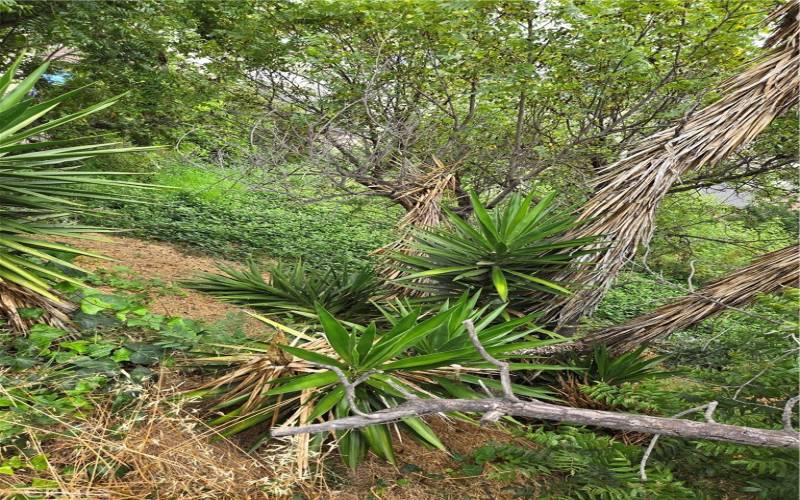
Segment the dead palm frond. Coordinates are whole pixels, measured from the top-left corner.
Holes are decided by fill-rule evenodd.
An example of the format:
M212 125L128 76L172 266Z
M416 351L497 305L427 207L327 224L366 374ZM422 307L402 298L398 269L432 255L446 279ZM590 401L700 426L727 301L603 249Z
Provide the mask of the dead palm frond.
M15 331L26 331L34 324L43 322L53 327L68 330L72 329L72 322L68 314L75 309L74 305L65 300L58 302L38 294L17 284L7 282L0 285L0 317L5 318L11 328ZM42 314L35 317L25 317L21 312L25 310L38 310Z
M676 331L685 329L710 317L734 308L740 308L754 301L759 295L778 292L788 287L797 287L800 279L800 246L795 245L764 255L751 264L711 283L695 293L687 295L649 313L626 322L588 335L582 342L589 344L601 344L625 349L629 349L659 338L665 337Z
M432 157L436 167L425 172L416 173L408 184L408 188L394 198L408 200L402 205L412 207L407 210L406 215L397 223L396 228L401 235L399 239L374 251L372 254L390 255L396 253L408 255L414 255L410 244L413 239L412 230L431 228L439 225L445 219L441 204L446 192L453 190L455 183L455 175L452 168L445 165L438 158ZM393 265L386 265L378 271L388 283L401 276L402 272ZM413 290L403 287L397 287L397 294L407 296L416 294Z
M569 238L604 235L609 248L591 271L575 270L556 278L560 281L582 283L584 290L556 304L551 311L551 319L560 326L574 325L580 317L593 311L619 271L635 254L636 250L650 240L654 227L654 213L672 185L679 181L683 173L719 162L734 151L750 142L778 116L797 103L800 84L798 41L798 0L793 0L774 12L766 21L773 22L780 20L765 45L770 50L752 67L723 83L719 90L725 96L701 110L690 114L679 124L646 138L626 156L608 167L597 180L600 189L582 208L580 218L589 221L570 234Z

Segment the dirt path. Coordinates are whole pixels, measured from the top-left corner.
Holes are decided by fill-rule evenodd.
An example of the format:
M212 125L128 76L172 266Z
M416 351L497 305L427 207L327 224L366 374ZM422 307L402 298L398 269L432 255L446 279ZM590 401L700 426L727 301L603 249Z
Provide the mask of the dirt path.
M69 239L68 244L115 259L111 261L82 257L77 260L77 264L88 270L111 269L118 266L129 268L133 274L140 278L161 280L167 285L179 287L179 281L195 276L202 272L213 272L217 270L217 264L224 261L208 257L192 255L170 244L114 235L97 235L98 240ZM179 316L211 322L225 318L230 313L240 313L242 309L230 304L226 304L208 296L180 287L183 293L157 296L150 305L150 309L155 313L173 316ZM263 326L257 321L249 317L245 327L249 331Z

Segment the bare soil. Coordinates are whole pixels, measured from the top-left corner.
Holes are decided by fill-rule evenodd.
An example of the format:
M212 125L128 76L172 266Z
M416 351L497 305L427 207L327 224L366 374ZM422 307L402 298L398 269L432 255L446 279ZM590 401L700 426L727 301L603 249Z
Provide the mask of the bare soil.
M104 260L86 257L79 257L75 263L87 270L112 269L117 266L123 266L130 269L138 277L149 279L159 279L169 286L180 287L181 294L166 294L153 297L149 307L153 312L170 316L179 316L211 322L223 319L231 313L241 313L242 308L221 302L209 296L181 287L179 281L194 277L203 272L215 272L219 263L230 265L236 264L204 256L192 255L168 243L148 241L124 236L103 234L91 236L97 239L58 239L79 248L106 256L114 260ZM248 317L245 324L245 330L249 332L264 331L264 326L255 319Z

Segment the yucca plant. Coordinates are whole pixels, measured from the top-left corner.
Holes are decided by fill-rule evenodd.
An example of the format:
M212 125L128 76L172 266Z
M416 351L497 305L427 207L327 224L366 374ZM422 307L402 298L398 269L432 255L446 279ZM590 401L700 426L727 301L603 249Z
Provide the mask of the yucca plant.
M531 339L530 335L541 330L532 324L533 317L527 316L508 321L497 321L505 306L490 310L487 305L476 310L477 295L466 296L432 314L423 315L418 307L400 316L394 316L390 329L381 332L374 322L366 326L347 327L321 306L316 309L322 331L317 337L282 326L287 335L295 339L288 345L280 345L283 357L266 354L264 350L243 348L240 354L202 358L201 362L234 366L233 370L212 383L199 393L222 395L222 399L212 410L225 413L213 422L223 435L229 436L260 425L268 432L270 427L344 417L352 412L337 374L327 367L335 367L343 372L350 381L362 380L355 391L355 403L360 411L370 412L401 404L410 393L422 398L445 397L474 398L485 397L478 384L500 390L496 368L483 360L472 345L463 325L464 320L472 318L479 338L489 353L500 359L510 358L513 352L527 346L539 346L561 341L556 339ZM390 425L377 425L336 435L342 457L349 466L355 467L369 449L390 462L394 461L390 426L400 426L425 443L444 450L443 445L432 429L421 419L412 417ZM516 385L517 395L546 399L553 399L545 389ZM559 370L565 367L518 362L510 364L513 370Z
M466 290L486 290L486 295L530 310L534 301L532 292L544 292L550 294L570 294L565 284L546 279L548 275L571 264L587 251L567 252L596 239L592 237L567 240L558 238L577 224L574 216L553 211L556 193L551 193L538 203L533 204L533 192L525 197L517 194L513 195L503 209L497 209L490 213L481 202L475 193L469 193L476 220L474 224L449 211L446 212L451 227L420 231L415 234L411 255L396 253L391 255L405 275L395 280L397 284L427 293L430 300L458 296Z
M227 302L247 306L265 313L283 315L290 314L307 317L314 317L316 313L316 304L320 304L327 310L339 318L353 320L362 318L366 315L376 315L377 311L370 301L380 297L382 283L370 269L364 268L353 270L329 270L321 271L307 266L300 260L292 265L279 263L265 268L266 274L252 260L242 271L230 266L219 265L221 274L206 273L184 283L187 287L206 293Z
M664 361L665 356L658 356L644 357L645 346L635 350L615 356L604 346L597 346L593 352L586 377L592 381L598 381L613 385L617 385L627 382L635 382L649 378L662 378L676 375L675 371L664 371L659 369L660 364Z
M80 284L76 279L61 271L57 266L81 270L67 258L60 258L55 255L75 255L101 256L42 239L47 236L79 236L99 228L64 223L64 216L88 209L80 200L112 198L117 200L126 196L107 196L90 186L146 187L142 184L102 178L79 170L79 161L92 157L151 148L122 148L116 143L86 144L75 145L77 141L48 140L48 133L58 127L100 111L114 104L121 96L114 97L72 113L47 119L61 104L76 96L81 89L70 91L51 99L39 102L28 95L49 66L46 62L14 86L14 77L24 56L19 56L0 77L0 313L15 330L25 331L29 323L18 314L20 308L38 308L44 311L43 319L54 326L66 327L69 322L66 312L71 308L53 287L56 282L64 281ZM116 172L102 174L123 175Z

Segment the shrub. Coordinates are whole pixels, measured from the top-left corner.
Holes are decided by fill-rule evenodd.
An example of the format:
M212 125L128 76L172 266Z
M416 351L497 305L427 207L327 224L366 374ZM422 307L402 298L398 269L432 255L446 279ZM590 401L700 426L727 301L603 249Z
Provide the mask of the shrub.
M116 143L86 144L81 139L52 141L42 139L59 127L105 109L119 100L118 96L55 119L44 118L52 111L76 96L76 91L68 92L40 103L28 96L49 65L43 64L15 86L10 85L24 56L19 56L0 77L0 209L0 275L6 295L0 310L17 330L25 330L28 322L19 316L19 308L36 306L44 309L44 319L54 325L64 326L69 323L63 312L62 301L52 286L59 281L80 282L63 271L64 268L81 270L67 258L60 258L56 252L69 256L94 254L48 241L42 237L50 235L78 235L94 228L63 223L64 215L86 210L85 200L111 198L86 189L91 186L110 186L117 190L144 187L140 184L88 175L77 169L75 162L88 158L133 150L137 148L120 148ZM63 266L59 270L46 263L54 263ZM117 193L116 198L132 198Z
M252 260L246 268L241 271L229 266L220 266L221 274L205 273L196 279L185 282L187 286L225 301L247 306L271 314L293 314L303 316L314 316L317 303L336 316L345 319L354 320L367 314L377 312L370 301L377 298L381 292L381 282L369 268L361 268L351 272L347 270L331 270L321 271L309 268L301 260L293 265L277 264L266 268L267 278Z

